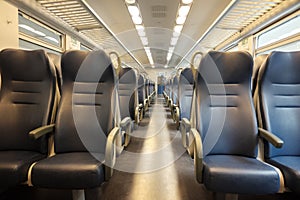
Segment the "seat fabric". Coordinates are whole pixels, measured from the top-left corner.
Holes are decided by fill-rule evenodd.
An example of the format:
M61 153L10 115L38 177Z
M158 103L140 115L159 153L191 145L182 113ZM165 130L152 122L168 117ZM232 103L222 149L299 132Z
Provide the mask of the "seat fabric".
M299 193L300 187L300 164L299 166L300 160L300 156L277 156L267 160L270 163L280 168L282 171L284 177L285 183L286 186L292 190L298 193Z
M279 178L277 172L270 166L263 163L257 159L239 156L227 155L209 155L204 158L204 164L203 179L205 183L206 189L226 193L236 193L237 190L239 194L255 194L276 193L278 190L278 180Z
M33 168L32 173L33 178L32 184L40 187L49 188L57 188L66 189L70 188L70 183L72 183L72 189L93 188L100 186L104 179L104 166L99 160L103 161L104 155L102 154L92 155L86 152L78 152L72 153L59 154L41 161ZM93 156L97 156L96 158ZM51 176L48 175L51 174Z
M29 151L1 151L0 154L0 176L2 181L0 183L0 187L2 187L13 186L24 182L28 180L27 179L28 170L32 163L33 163L46 157L45 156L45 155L37 152Z

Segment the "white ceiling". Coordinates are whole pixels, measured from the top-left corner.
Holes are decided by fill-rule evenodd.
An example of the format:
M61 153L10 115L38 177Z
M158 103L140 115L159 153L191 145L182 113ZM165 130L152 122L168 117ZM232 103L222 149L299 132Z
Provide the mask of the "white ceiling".
M177 11L181 0L138 0L138 2L149 43L149 45L156 68L164 67L167 63L166 59L175 22ZM103 20L122 42L146 68L150 66L148 59L144 51L143 46L136 31L124 0L85 0ZM182 58L226 7L231 0L194 0L189 14L185 24L180 38L175 49L173 57L169 63L169 67L174 68Z

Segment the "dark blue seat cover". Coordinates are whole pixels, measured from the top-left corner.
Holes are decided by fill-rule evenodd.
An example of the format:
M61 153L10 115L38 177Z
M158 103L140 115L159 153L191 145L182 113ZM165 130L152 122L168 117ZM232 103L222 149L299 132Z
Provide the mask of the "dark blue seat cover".
M83 189L99 187L104 180L104 158L106 142L106 137L113 127L113 116L112 107L114 107L113 92L115 88L115 73L109 57L103 51L99 50L88 53L84 51L67 51L62 56L62 74L63 78L62 95L56 121L55 128L54 139L55 155L39 162L32 168L32 184L38 187L64 189Z
M260 73L260 90L259 94L263 128L271 132L276 135L284 141L282 148L276 148L265 141L265 159L272 164L282 170L285 181L285 186L296 192L300 193L300 147L299 143L300 139L300 122L299 124L300 115L300 51L296 52L274 52L269 55Z
M0 114L1 118L0 123L0 186L5 187L14 186L27 181L27 176L29 168L33 163L47 156L48 147L47 138L43 137L38 140L29 137L29 132L37 128L51 123L51 118L56 92L56 83L55 68L50 62L45 52L41 50L29 51L11 49L7 49L0 52L0 71L2 82L0 94Z
M275 193L279 190L280 184L279 176L274 168L256 159L257 155L257 148L258 134L250 87L253 61L251 55L245 52L237 52L225 53L212 51L203 57L199 66L196 87L198 108L197 109L197 128L200 132L203 143L203 183L208 190L219 193L248 194L262 194Z
M173 101L173 105L178 105L178 76L175 76L173 77L172 88L173 93L172 91L172 97L171 97Z
M138 84L138 94L139 104L140 104L144 105L144 101L146 97L145 96L145 80L143 76L144 75L139 75Z
M130 116L132 120L135 120L135 109L138 103L137 100L137 90L138 82L136 72L131 68L126 67L128 68L121 68L119 72L119 80L118 84L119 90L120 109L121 119L123 119Z
M179 98L178 103L180 111L180 121L183 117L184 118L190 119L191 103L192 103L193 89L194 80L193 73L191 68L185 68L185 69L181 71L179 78L179 86L178 90Z

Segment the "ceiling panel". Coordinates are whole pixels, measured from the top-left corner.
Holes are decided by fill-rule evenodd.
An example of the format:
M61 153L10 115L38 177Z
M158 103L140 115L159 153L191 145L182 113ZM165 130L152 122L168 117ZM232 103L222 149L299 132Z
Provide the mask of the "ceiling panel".
M135 65L142 64L145 68L150 67L149 61L131 18L124 0L71 0L67 1L55 0L37 0L45 9L61 19L76 30L102 46L107 52L112 51L117 51L122 57L124 63ZM192 4L191 9L171 59L168 63L169 68L179 67L182 60L186 64L195 50L207 51L214 48L227 39L235 35L245 29L256 20L281 4L285 0L209 0L194 0ZM143 20L143 24L145 27L151 53L156 67L161 68L165 66L167 62L166 58L170 44L170 40L172 35L178 8L181 0L137 0Z

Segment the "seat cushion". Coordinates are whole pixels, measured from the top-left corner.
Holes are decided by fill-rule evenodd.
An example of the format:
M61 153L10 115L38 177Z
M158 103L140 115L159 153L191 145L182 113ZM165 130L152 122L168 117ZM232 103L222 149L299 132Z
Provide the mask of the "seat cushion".
M81 189L94 188L100 186L104 179L104 168L103 161L104 156L99 154L97 155L98 159L94 158L90 153L84 152L77 152L73 153L68 153L58 154L52 157L43 160L39 162L33 167L31 177L33 186L48 188L65 189Z
M240 156L224 155L209 155L204 158L204 165L203 182L207 189L216 192L228 193L243 194L265 194L274 193L278 192L280 185L280 181L279 176L275 169L268 165L254 158L244 157Z
M276 157L271 158L273 159L268 160L268 162L279 168L282 172L284 177L285 182L285 186L289 187L289 188L295 192L300 193L300 156L278 156Z
M0 151L0 187L14 186L24 182L27 181L27 177L28 171L31 165L32 164L37 161L45 157L45 155L36 152L26 151Z

